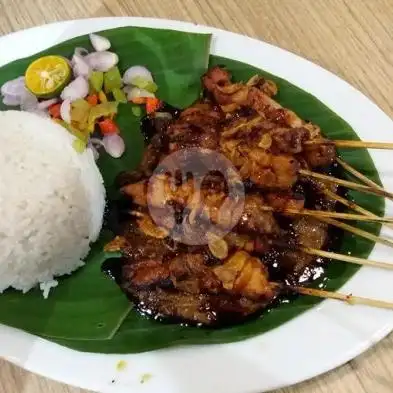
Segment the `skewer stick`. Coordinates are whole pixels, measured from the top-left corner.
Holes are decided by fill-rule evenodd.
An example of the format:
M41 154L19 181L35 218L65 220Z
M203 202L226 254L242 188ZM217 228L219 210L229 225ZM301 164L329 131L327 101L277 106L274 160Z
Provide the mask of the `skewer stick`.
M368 221L384 222L393 223L393 217L377 217L379 216L372 217L361 215L346 213L335 212L315 210L301 209L302 210L290 209L276 209L272 207L268 206L262 206L261 209L265 211L270 211L274 212L288 215L292 215L309 216L319 218L336 218L348 220L365 221L370 222Z
M322 190L326 196L337 201L353 210L370 217L378 217L378 216L371 212L358 205L353 202L346 199L334 193L327 189ZM386 224L389 228L393 229L393 225L391 224Z
M393 149L393 143L378 142L374 142L354 140L334 140L317 139L304 142L305 145L313 145L318 144L329 145L333 145L337 147L354 148L363 148L382 149L389 150Z
M382 196L387 197L393 199L393 194L381 189L378 185L378 189L374 186L372 187L341 179L335 177L314 172L307 170L302 169L298 171L301 175L314 178L321 180L326 181L340 185L352 189L363 192Z
M365 209L351 201L350 201L331 191L325 188L323 191L324 194L331 199L333 199L348 207L353 210L365 215L372 217L378 217L378 216L371 212Z
M393 309L393 303L385 301L377 300L363 297L355 296L351 294L346 295L341 293L323 290L311 288L295 286L289 286L276 283L282 288L288 287L291 290L297 293L304 295L313 296L322 298L338 300L343 301L351 305L365 305L373 307L383 308L388 309Z
M383 187L371 180L366 176L351 166L341 159L337 157L336 160L344 169L360 180L364 183L371 187L384 191Z
M390 247L393 247L393 240L380 236L377 236L364 230L355 227L339 221L333 219L327 218L321 218L320 220L329 224L337 227L352 233L361 237L365 238L374 242L383 244Z
M393 264L366 259L337 253L333 252L329 252L317 249L310 248L306 247L300 247L300 250L307 254L312 255L319 256L327 258L351 263L365 266L369 266L387 269L393 270Z

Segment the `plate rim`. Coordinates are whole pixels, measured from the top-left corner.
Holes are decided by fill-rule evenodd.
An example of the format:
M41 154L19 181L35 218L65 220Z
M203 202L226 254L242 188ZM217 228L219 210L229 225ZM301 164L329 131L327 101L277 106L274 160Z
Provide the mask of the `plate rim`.
M281 58L288 59L294 63L299 63L304 70L313 69L315 73L330 81L337 87L337 94L346 90L347 95L356 97L357 101L368 107L375 116L381 119L380 123L386 125L385 140L390 138L393 142L393 122L373 103L365 96L345 81L321 67L293 53L261 41L235 33L228 32L224 30L186 22L163 19L123 17L108 17L106 18L90 18L59 22L35 27L19 31L0 37L0 49L11 45L7 42L18 41L29 35L33 36L46 29L61 29L71 27L85 23L92 27L100 23L109 25L113 23L124 22L124 26L133 26L161 27L201 32L209 32L213 33L212 53L221 55L222 51L229 50L225 42L219 43L219 36L227 37L231 46L236 47L238 42L248 42L244 47L258 46L263 47L265 52L279 53ZM0 348L0 355L30 371L68 383L69 379L65 381L65 376L42 362L39 367L37 361L39 352L52 356L61 356L60 352L67 352L72 357L81 354L22 332L0 325L0 339L18 336L17 351L9 345ZM342 364L356 356L387 335L393 328L393 317L382 311L373 314L380 316L381 320L385 321L368 339L364 339L355 346L321 368L317 372L313 371L283 380L272 380L267 386L263 387L264 391L285 386L305 380L325 372ZM239 55L231 58L249 63L253 65L264 69L291 82L314 95L351 124L358 134L359 125L356 121L351 122L337 109L326 103L331 98L322 94L315 94L313 85L305 81L299 84L296 76L289 74L285 68L278 70L271 70L276 66L265 59L263 68L258 57L255 62L245 61L243 51L239 50ZM243 347L247 347L250 342L257 343L260 337L272 337L277 329L274 329L273 334L269 332L255 338L249 339L239 343L203 346L176 349L153 351L148 354L161 353L167 352L171 358L177 352L201 351L202 347L209 352L211 348L232 347L236 353L244 352ZM343 306L331 301L325 301L320 305L307 312L293 321L303 318L310 319L310 315L318 312L321 316L325 312L334 312L338 309L342 311ZM95 390L113 392L122 392L123 388L129 389L131 384L136 392L139 392L138 385L132 379L119 387L103 386ZM112 363L118 359L119 355L100 355L82 354L83 361L106 357L110 363L109 367L115 371ZM231 386L225 387L225 391L236 393L258 391L249 384L240 390L233 390ZM360 275L375 276L375 272L362 268L345 286L351 287L350 283ZM386 159L382 158L383 154L373 153L371 155L379 173L378 162ZM180 391L176 385L172 383L172 387L165 387L165 392L170 393ZM144 392L154 392L155 383L144 385ZM27 359L23 359L22 353L27 344L32 352L28 354ZM80 383L70 383L89 389L93 388L84 382ZM371 255L378 254L379 247L375 247ZM137 354L131 357L148 357L146 354ZM287 327L294 324L290 321L280 328ZM218 46L221 53L214 53ZM197 386L196 391L206 387ZM0 55L0 64L5 62ZM93 31L102 30L93 28L88 30ZM393 181L388 181L389 185L393 185ZM391 135L386 131L391 128ZM17 355L18 350L22 352Z

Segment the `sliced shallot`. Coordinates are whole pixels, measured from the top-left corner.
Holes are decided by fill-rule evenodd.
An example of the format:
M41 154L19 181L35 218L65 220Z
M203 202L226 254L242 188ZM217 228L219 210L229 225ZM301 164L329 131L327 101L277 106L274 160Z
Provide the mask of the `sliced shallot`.
M1 87L1 95L5 96L9 95L16 96L21 96L24 92L26 90L25 83L25 78L24 76L20 76L20 77L7 82L2 86Z
M95 52L91 53L85 57L85 60L92 69L97 71L106 72L113 67L118 63L119 59L118 55L114 53L106 51L101 52Z
M88 148L92 151L94 159L96 160L94 161L97 161L99 157L99 153L97 149L91 141L89 141L88 146Z
M21 103L21 98L20 96L8 95L4 95L2 99L3 104L7 106L19 106Z
M123 77L123 82L126 84L135 84L132 82L140 78L141 79L145 80L147 82L153 82L153 77L151 73L146 67L142 66L133 66L129 68L128 68L124 74Z
M73 72L76 77L81 76L85 77L85 78L89 77L91 70L89 64L85 61L83 57L75 53L72 59L72 66Z
M71 102L69 99L65 99L62 103L60 107L60 115L63 120L67 123L70 124L71 122Z
M89 54L88 50L82 47L76 47L74 51L74 54L79 56L83 57Z
M38 100L36 96L26 89L25 90L21 97L21 101L20 105L21 109L22 110L30 112L38 110Z
M69 99L71 102L77 99L85 98L88 94L89 90L89 85L87 81L84 77L80 76L79 76L74 80L66 87L65 88L61 94L61 98L64 100Z
M125 150L125 145L124 141L120 135L116 133L108 135L107 135L103 138L102 142L105 149L108 154L114 158L118 158L122 156Z
M37 106L39 110L45 110L49 108L51 106L57 103L60 100L57 98L52 98L54 99L45 100L40 102Z
M106 51L110 49L111 45L110 41L105 37L101 36L93 33L89 35L90 40L92 45L95 50L95 51L99 52Z

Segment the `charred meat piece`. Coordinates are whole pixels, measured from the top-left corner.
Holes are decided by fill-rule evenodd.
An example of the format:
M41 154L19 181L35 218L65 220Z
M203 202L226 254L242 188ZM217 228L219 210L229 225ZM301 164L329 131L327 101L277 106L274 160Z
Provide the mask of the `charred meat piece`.
M336 156L336 150L334 145L330 144L317 144L313 145L307 145L305 149L303 154L305 159L311 168L326 167L334 163Z
M169 146L169 151L172 153L179 150L194 147L199 147L203 149L207 149L214 150L217 148L219 141L218 135L215 129L206 127L204 130L194 128L190 126L186 128L186 132L184 129L184 125L176 125L172 127L175 128L181 127L184 132L180 133L178 130L174 130L175 135L171 138Z
M246 318L261 311L271 303L273 299L266 299L255 302L244 297L232 297L226 294L215 295L205 294L194 295L184 292L165 290L158 288L154 291L140 290L128 294L136 303L137 307L141 312L159 319L174 322L185 322L205 326L217 327L239 323L243 322Z
M223 115L219 108L214 106L208 102L203 103L198 103L186 109L180 114L179 119L181 121L195 126L201 128L208 126L214 126L218 123L223 119Z
M232 111L241 106L248 106L252 107L252 97L255 92L260 92L268 97L270 97L277 94L277 87L273 81L267 81L263 78L256 76L250 79L247 84L237 83L232 83L230 73L226 70L217 66L210 69L202 78L202 82L205 89L213 96L215 101L227 112L230 106L231 110Z
M226 192L208 188L202 188L196 192L194 183L191 179L177 187L173 185L169 176L165 175L150 179L151 183L149 199L150 206L163 209L172 205L173 202L194 211L202 212L206 217L223 228L232 227L237 224L238 230L256 232L262 234L277 234L278 226L271 212L263 210L264 200L260 194L246 195L243 206L235 201L231 201ZM123 192L133 199L134 202L143 206L147 206L147 183L140 183L130 184L123 188ZM234 221L237 217L241 217L238 223Z
M301 119L292 111L283 107L271 97L271 93L275 93L277 89L270 87L275 85L269 81L270 88L259 88L251 83L248 85L237 83L232 83L230 73L219 67L213 67L203 76L202 81L205 88L214 98L220 105L234 105L250 107L266 119L270 120L281 126L298 127L304 126L305 122ZM312 129L313 135L317 136L319 132L319 128L308 123L308 128Z
M309 139L310 135L308 130L303 127L298 128L276 128L270 132L270 136L272 139L272 144L271 148L273 152L281 153L285 153L296 154L302 152L303 148L303 143Z
M279 211L290 209L295 210L300 210L304 208L305 196L297 194L291 191L287 192L282 192L272 193L272 192L265 194L265 198L268 205Z
M275 189L287 189L292 187L296 182L298 177L299 163L293 156L281 154L277 155L270 153L264 149L260 148L253 148L241 143L236 146L230 141L222 145L223 152L234 164L239 170L240 174L244 180L250 180L256 185L262 188Z
M238 251L221 265L214 268L214 273L220 280L224 288L228 291L240 294L247 298L257 300L263 298L271 298L274 293L273 288L268 280L268 271L258 258L252 257L245 251Z
M202 255L186 253L178 255L172 259L165 262L148 259L137 262L127 260L123 267L123 288L130 297L136 301L141 310L162 318L179 319L184 321L206 325L213 325L230 321L240 321L246 317L260 311L276 297L278 291L268 282L268 272L260 260L243 251L238 251L220 265L212 266L206 264L205 259Z
M239 231L244 231L253 233L266 234L278 234L278 225L272 213L263 209L266 204L262 196L258 194L252 195L246 195L245 199L243 212L238 223L236 227Z
M147 235L142 232L137 228L132 227L124 236L126 240L125 244L122 248L123 255L130 261L137 262L141 260L142 258L151 260L160 261L168 254L168 249L162 239L158 239Z
M169 269L171 274L171 278L175 288L183 292L196 293L205 293L218 294L222 289L222 283L210 268L205 265L205 257L201 254L180 254L169 262Z
M179 118L170 124L167 130L166 134L169 140L169 152L173 152L190 147L197 147L214 150L218 147L218 129L223 118L223 112L217 107L208 102L201 103L197 103L181 112Z
M326 243L328 238L328 225L311 217L302 217L294 221L291 235L296 244L305 247L317 249L322 249ZM285 251L282 258L286 270L293 276L298 276L304 272L305 268L315 263L315 257L300 251Z

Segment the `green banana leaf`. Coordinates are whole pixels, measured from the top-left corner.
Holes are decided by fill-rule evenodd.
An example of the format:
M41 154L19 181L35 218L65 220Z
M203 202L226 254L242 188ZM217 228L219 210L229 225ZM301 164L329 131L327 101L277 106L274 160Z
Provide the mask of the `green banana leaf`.
M60 284L47 301L42 300L37 290L24 295L11 290L0 296L0 323L23 329L68 347L82 351L108 353L134 353L178 345L223 343L237 341L257 335L279 326L319 303L320 299L305 296L299 297L288 303L284 303L241 325L217 330L178 326L152 321L132 310L115 283L106 278L100 271L100 266L107 256L102 250L102 245L109 234L103 234L103 238L94 247L85 267L69 277L60 280ZM122 70L133 64L145 64L155 74L159 87L160 97L170 104L179 107L187 106L200 95L199 77L206 70L209 36L132 28L124 28L109 31L104 33L112 42L121 59ZM210 65L226 65L237 81L245 80L257 73L275 81L279 87L278 101L296 112L302 117L320 125L325 135L332 139L359 139L347 123L314 97L286 81L249 65L210 55ZM103 173L108 191L112 193L112 180L121 169L129 169L136 165L143 151L143 137L140 132L138 119L134 117L128 104L120 108L118 119L123 136L127 132L126 140L127 150L126 159L112 160L106 157L98 162ZM333 261L327 266L326 276L313 285L322 283L327 290L337 290L358 270L357 266ZM364 148L355 151L344 150L339 153L343 159L373 180L380 184L379 176L369 155ZM367 257L375 244L371 242L345 233L336 251L344 253L350 251L354 256ZM358 204L377 214L384 214L384 198L352 192L349 196ZM0 68L0 84L23 73L28 61L22 60ZM76 46L87 46L87 37L81 37L51 49L49 53L69 55ZM379 233L380 225L376 223L356 223L357 226L375 234ZM173 53L173 42L168 44L168 36L179 45L183 43L182 52ZM134 56L134 49L135 47L139 49L139 55Z

